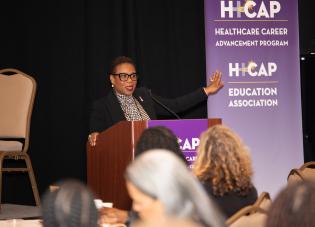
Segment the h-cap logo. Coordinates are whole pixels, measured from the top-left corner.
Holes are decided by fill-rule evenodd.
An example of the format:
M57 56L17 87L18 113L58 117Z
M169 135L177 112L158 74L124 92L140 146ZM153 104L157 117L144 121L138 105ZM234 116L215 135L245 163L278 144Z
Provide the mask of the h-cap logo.
M269 1L266 5L264 1L263 1L259 4L252 0L245 0L245 3L242 5L241 1L236 1L236 4L234 4L234 1L222 1L220 2L221 14L221 18L226 18L226 14L228 14L228 18L235 18L233 17L241 18L242 14L243 13L244 13L246 17L251 19L254 18L274 18L276 14L280 12L281 8L281 6L280 2L276 1Z
M200 139L198 138L187 138L183 140L179 138L178 137L178 142L180 146L180 148L182 151L189 150L189 151L196 150L200 143Z
M247 74L252 77L257 77L264 76L269 77L273 75L277 70L277 64L274 62L269 62L265 63L263 62L259 63L259 64L251 60L251 62L250 60L246 66L246 63L229 63L229 76L231 77L246 76Z

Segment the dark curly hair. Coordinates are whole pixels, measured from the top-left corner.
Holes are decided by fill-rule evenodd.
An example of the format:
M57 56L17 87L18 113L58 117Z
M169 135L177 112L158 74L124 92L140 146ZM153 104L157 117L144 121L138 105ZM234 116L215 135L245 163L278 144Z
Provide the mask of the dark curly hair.
M182 160L187 164L186 158L180 148L177 137L176 136L169 128L162 126L155 126L157 127L153 127L145 129L141 135L139 139L135 148L135 156L137 156L147 151L147 150L156 149L165 149L170 151L174 153Z
M45 227L97 227L98 217L98 212L94 203L94 198L92 194L85 185L80 182L76 180L67 180L56 183L58 189L54 191L47 191L44 195L42 207L42 211L43 223Z

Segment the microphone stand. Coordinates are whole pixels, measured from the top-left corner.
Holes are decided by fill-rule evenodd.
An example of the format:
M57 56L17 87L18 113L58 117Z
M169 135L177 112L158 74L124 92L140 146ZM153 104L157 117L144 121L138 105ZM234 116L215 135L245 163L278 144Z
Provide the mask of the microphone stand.
M151 89L148 89L149 94L152 99L161 106L169 112L178 119L181 119L175 112L170 109L165 105L159 101L159 100L154 97L154 95L152 95Z

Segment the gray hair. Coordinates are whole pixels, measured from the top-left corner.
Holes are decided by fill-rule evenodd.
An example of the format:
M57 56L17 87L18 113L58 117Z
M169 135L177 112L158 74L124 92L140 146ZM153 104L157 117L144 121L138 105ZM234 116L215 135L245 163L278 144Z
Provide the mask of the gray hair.
M127 167L126 174L126 178L141 191L151 197L159 200L163 206L167 215L180 218L190 219L201 223L205 226L225 226L224 221L220 212L215 205L207 195L198 181L190 172L182 161L172 153L167 150L159 149L153 149L141 155Z

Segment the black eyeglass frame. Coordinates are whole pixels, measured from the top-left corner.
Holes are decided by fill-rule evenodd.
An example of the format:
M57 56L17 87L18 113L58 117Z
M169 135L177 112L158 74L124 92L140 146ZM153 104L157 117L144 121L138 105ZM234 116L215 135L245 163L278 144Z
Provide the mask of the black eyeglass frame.
M129 77L132 81L137 81L138 79L138 74L136 73L126 74L128 73L118 73L116 74L112 74L110 75L117 76L118 76L120 80L124 82L127 81L128 81Z

